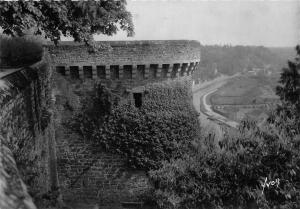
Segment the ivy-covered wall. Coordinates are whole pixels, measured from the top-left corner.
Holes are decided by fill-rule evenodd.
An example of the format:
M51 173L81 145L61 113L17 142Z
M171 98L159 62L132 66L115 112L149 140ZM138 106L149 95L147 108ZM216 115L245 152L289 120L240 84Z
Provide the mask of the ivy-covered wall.
M117 205L123 202L137 201L140 195L149 190L151 185L144 171L127 169L126 160L121 156L104 150L100 151L96 149L91 141L82 139L79 135L71 131L63 124L72 117L82 106L82 101L93 88L95 83L91 80L83 83L79 81L75 82L66 80L60 74L55 74L55 86L54 90L55 94L55 123L56 135L57 155L58 177L60 187L63 199L67 204L71 204L75 202L104 205Z
M3 209L21 208L28 209L36 209L36 206L34 205L32 197L28 193L26 186L22 180L20 173L16 165L13 155L11 151L8 147L5 139L1 135L0 137L0 194L0 208Z
M34 203L44 206L42 198L54 196L48 192L59 187L63 200L95 202L102 205L109 205L141 200L144 196L151 191L152 186L144 169L134 169L128 165L128 159L113 149L95 149L94 143L84 139L64 127L64 122L82 107L82 100L88 95L93 88L96 81L90 80L81 80L71 81L57 75L54 80L56 86L52 86L52 74L55 70L50 68L47 53L42 61L32 66L13 70L9 73L0 74L0 148L4 150L0 156L0 183L8 186L0 188L0 193L4 192L5 196L0 196L0 202L5 199L10 202L0 208L13 208L12 205L24 204L24 208L35 209ZM189 84L185 79L154 84L142 84L146 90L143 98L143 111L148 111L156 120L167 119L174 120L174 124L181 120L181 111L190 111L186 107L190 105L190 96L186 96ZM112 93L123 99L119 104L122 110L127 105L131 106L128 111L134 110L135 114L139 110L133 106L132 93L123 85L118 83L113 89ZM180 135L180 128L173 133ZM178 118L173 116L176 111ZM112 86L105 84L109 89ZM55 105L51 104L55 100Z
M51 116L49 111L51 104L51 91L50 84L51 74L45 60L28 67L17 69L6 75L1 77L0 82L0 126L1 144L6 146L10 150L11 154L15 161L17 169L8 175L22 177L17 181L23 181L27 186L28 193L35 199L47 192L51 189L52 179L49 165L50 159L51 145L53 137L53 131L49 125ZM18 192L23 191L19 188L11 188ZM21 201L17 198L11 201Z
M65 126L65 122L71 119L81 108L84 101L82 101L93 89L95 81L91 80L83 82L81 81L73 81L66 79L60 75L55 74L55 115L57 152L58 174L59 182L63 198L67 202L71 203L78 202L86 202L87 204L96 203L103 206L112 205L119 205L123 202L142 201L152 190L153 186L148 177L145 169L135 169L128 164L128 158L120 153L116 152L115 148L106 149L95 146L95 139L86 139ZM181 115L189 112L196 121L189 121L199 128L196 110L192 108L190 87L191 83L189 79L185 78L161 83L149 84L140 88L146 92L143 97L143 110L147 111L155 117L159 123L163 123L162 119L174 120L174 124L182 121ZM119 104L116 108L124 109L127 105L131 106L127 111L133 110L134 115L138 109L134 107L134 101L130 92L125 95L121 92L113 92L122 98ZM181 135L180 130L174 130L174 134ZM190 133L196 135L195 129L191 128ZM152 136L155 138L159 137L158 132ZM111 137L117 137L118 133ZM155 130L153 126L150 130Z

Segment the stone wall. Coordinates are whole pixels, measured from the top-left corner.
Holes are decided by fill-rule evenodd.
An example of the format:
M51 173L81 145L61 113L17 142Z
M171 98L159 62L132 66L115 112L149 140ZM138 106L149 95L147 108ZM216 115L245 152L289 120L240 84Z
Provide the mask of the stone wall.
M23 181L18 169L12 153L10 149L8 148L6 139L0 136L0 209L20 209L18 208L26 209L36 209L36 208L31 197L28 193L26 186Z
M8 151L3 153L1 161L9 164L5 165L13 168L8 175L11 175L4 184L10 185L15 181L19 183L22 187L15 188L11 186L9 192L16 192L16 194L25 194L24 198L29 194L38 196L49 191L51 186L49 163L50 138L52 137L52 132L48 127L50 116L48 111L50 106L50 77L47 65L44 61L29 67L18 69L13 69L1 74L0 83L0 131L2 148ZM15 207L11 206L6 208L18 208L16 205L23 201L21 196L14 198L9 196L6 201L11 201L11 204L15 204ZM25 187L23 181L27 184L28 193ZM30 206L22 208L35 208ZM9 162L4 160L9 158ZM9 156L5 156L6 152ZM1 166L0 170L4 169Z
M55 113L57 156L58 179L61 192L64 201L69 205L82 203L89 204L97 204L101 206L113 206L116 208L120 207L122 202L126 202L139 201L142 195L148 192L151 186L146 175L143 171L133 170L128 169L125 159L119 155L113 154L106 150L96 150L93 144L90 140L86 140L69 130L64 126L64 122L72 118L77 110L81 109L81 101L93 88L96 81L91 80L83 82L72 82L68 80L56 73L55 78Z
M81 108L81 100L93 89L93 85L99 82L106 86L125 100L135 100L134 95L143 93L143 102L149 101L144 96L145 90L144 86L150 83L157 83L175 79L189 80L190 76L197 66L200 60L200 44L195 41L132 41L128 42L97 42L102 47L97 53L89 53L88 48L83 45L71 43L63 43L57 47L51 45L45 46L51 58L51 67L55 75L55 112L55 121L57 153L58 178L63 200L70 203L79 202L88 204L111 205L118 205L122 202L138 201L152 189L145 172L129 170L125 159L106 150L96 151L90 142L71 132L64 126L64 122L72 118L75 112Z
M194 41L137 41L133 42L101 42L103 49L94 54L89 54L86 47L75 45L63 45L57 48L53 46L47 46L44 60L30 67L15 69L0 73L0 147L2 151L0 157L0 196L1 208L35 208L30 195L36 200L59 185L63 200L68 201L80 200L89 203L93 202L103 205L119 204L123 202L140 201L142 195L150 191L151 185L144 172L135 170L128 170L124 158L106 151L95 151L90 143L69 132L63 126L64 120L72 115L74 110L80 109L80 102L87 90L92 88L95 83L99 81L111 89L124 90L131 88L129 92L140 91L132 88L170 79L189 76L195 69L200 59L199 43ZM63 80L66 84L52 88L51 83L51 74L56 71L62 75L56 74L55 81ZM52 107L52 98L56 104Z
M200 43L196 41L189 41L185 40L177 41L137 41L101 42L96 42L103 47L96 53L89 53L89 49L82 45L72 43L63 43L57 47L50 45L46 46L51 58L51 62L52 68L64 76L74 79L95 79L100 80L111 88L112 86L121 84L127 88L144 85L150 82L160 81L170 79L187 76L191 75L200 61Z
M144 171L129 169L125 158L119 155L113 154L113 150L101 150L92 143L92 139L85 139L65 127L64 122L73 118L76 111L80 111L82 96L88 94L97 82L93 80L77 82L72 82L56 73L55 78L56 85L55 90L55 100L56 114L55 114L57 154L58 176L63 199L67 204L97 204L102 207L120 208L122 202L141 202L152 190L152 185ZM154 114L169 114L170 112L168 104L172 103L172 107L180 112L181 108L188 109L186 106L192 106L191 101L191 92L189 86L192 84L190 78L181 78L170 81L167 81L149 84L145 86L141 86L136 89L132 89L133 92L143 92L142 98L143 108L148 110ZM121 97L134 106L134 98L128 97L127 98ZM183 92L182 98L190 98L181 100L177 98L179 92Z
M60 186L64 201L67 203L77 202L90 204L93 203L101 205L99 206L119 205L123 202L128 202L141 201L142 195L148 191L151 186L149 181L145 173L141 171L134 171L127 168L125 159L120 156L112 154L106 151L95 150L92 143L86 142L74 135L64 135L64 138L59 138L60 142L58 144L58 170Z

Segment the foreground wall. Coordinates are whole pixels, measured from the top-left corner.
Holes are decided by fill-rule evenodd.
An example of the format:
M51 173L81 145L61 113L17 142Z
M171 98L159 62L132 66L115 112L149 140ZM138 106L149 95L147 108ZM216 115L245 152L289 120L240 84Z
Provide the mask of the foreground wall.
M51 189L51 174L49 164L52 133L48 126L50 119L50 115L48 111L50 106L50 75L48 70L47 64L42 61L32 66L20 69L16 69L6 70L6 73L0 74L0 140L2 152L0 158L0 175L1 183L0 187L6 196L0 196L0 208L21 208L18 205L23 205L23 208L34 208L32 201L28 194L29 192L35 198L47 192Z
M17 168L15 160L13 155L10 149L7 144L7 140L0 135L0 209L15 209L19 208L26 209L36 209L32 199L28 192L27 188L23 181L19 171Z

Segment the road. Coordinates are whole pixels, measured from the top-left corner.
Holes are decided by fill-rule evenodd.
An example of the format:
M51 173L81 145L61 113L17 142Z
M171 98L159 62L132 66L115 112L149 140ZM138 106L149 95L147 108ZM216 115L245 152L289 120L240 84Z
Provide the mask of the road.
M193 103L196 109L200 114L200 120L201 124L205 126L205 128L216 129L217 125L217 124L230 126L231 127L236 128L238 125L238 123L227 118L213 111L210 104L209 105L207 100L209 95L213 93L226 84L228 80L238 75L233 75L235 76L224 76L216 79L205 84L200 85L196 86L193 87ZM221 134L221 132L218 133Z
M201 112L206 115L208 119L218 121L216 122L222 123L234 128L237 128L238 124L237 122L229 120L229 119L213 111L212 106L213 105L209 105L207 99L208 96L218 90L218 88L213 90L212 90L206 93L200 98L200 102L202 105L200 108L200 112Z

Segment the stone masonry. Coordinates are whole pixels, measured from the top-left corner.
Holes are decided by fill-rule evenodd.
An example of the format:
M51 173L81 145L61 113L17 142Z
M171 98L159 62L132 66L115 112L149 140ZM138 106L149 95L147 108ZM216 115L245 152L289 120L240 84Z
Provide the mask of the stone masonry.
M99 46L106 46L95 53L89 53L88 48L82 45L68 42L62 44L57 47L50 45L46 46L52 59L52 68L64 76L70 77L72 79L80 79L84 80L91 79L95 79L100 80L110 87L114 84L121 84L129 88L144 85L150 82L159 82L163 80L172 79L191 75L198 65L200 61L200 43L196 41L178 40L180 41L133 41L97 42Z
M47 79L47 64L43 61L29 67L8 70L0 76L0 166L0 208L5 209L22 208L31 209L35 208L32 199L28 193L35 194L40 194L47 193L50 189L51 185L49 161L49 149L51 149L48 138L51 134L47 127L49 122L42 119L46 116L42 113L49 108L48 104L49 94L49 79Z
M51 115L53 106L49 105L54 99L61 115L68 114L64 109L64 99L63 88L55 88L51 85L50 76L54 70L66 81L66 86L71 88L86 83L92 83L99 81L112 89L123 87L133 93L141 86L151 83L173 79L190 77L200 61L200 44L195 41L141 41L119 42L102 42L98 43L101 49L95 53L89 53L87 47L77 44L63 43L57 47L50 45L45 46L44 61L28 68L16 69L6 74L0 75L0 146L1 150L0 159L0 205L1 209L17 208L32 209L36 208L32 200L37 197L30 197L29 193L41 195L50 191L54 187L59 187L63 200L76 200L95 201L102 205L139 200L141 195L148 191L151 185L144 172L126 169L124 158L104 151L96 152L91 144L64 130L58 120L54 122Z

